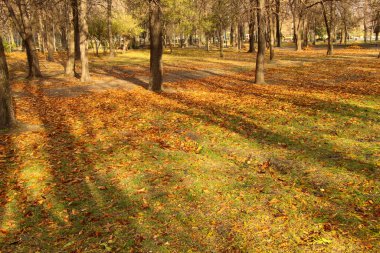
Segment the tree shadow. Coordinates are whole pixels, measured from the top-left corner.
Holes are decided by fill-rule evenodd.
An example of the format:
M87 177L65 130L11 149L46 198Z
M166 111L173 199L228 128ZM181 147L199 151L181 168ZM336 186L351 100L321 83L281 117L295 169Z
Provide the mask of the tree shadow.
M321 197L325 203L329 203L332 208L331 210L325 210L321 215L334 225L355 236L356 226L362 222L352 218L351 213L362 214L352 200L342 195L337 199L331 199L326 195L320 192L320 188L333 189L336 183L327 181L317 183L308 177L307 167L316 162L325 167L339 167L356 174L365 176L369 180L373 180L379 177L379 168L374 164L366 161L358 160L346 157L344 153L334 151L334 147L330 144L326 143L319 145L311 146L289 136L284 136L266 129L254 123L252 118L248 120L238 115L229 113L224 109L212 102L208 101L199 101L182 94L174 93L163 93L159 94L164 98L169 99L189 109L183 107L170 109L177 113L185 115L209 124L218 126L232 132L239 134L245 138L256 142L263 146L277 148L284 147L299 154L307 160L306 164L300 164L296 161L287 161L280 157L268 157L268 161L271 161L273 168L280 174L292 175L293 179L300 191L304 192L308 192L316 197ZM311 213L320 213L320 210L316 207L309 207ZM338 217L336 214L339 210L347 210L350 212L339 212ZM156 105L156 106L165 112L166 109ZM377 215L369 213L365 215Z
M239 96L253 96L265 99L278 101L294 105L301 108L309 109L313 111L322 111L326 113L349 118L357 118L363 121L370 122L380 122L380 112L375 109L339 102L329 101L307 96L302 97L300 96L294 96L278 91L273 91L269 92L259 87L255 87L256 89L249 88L253 84L247 79L224 76L227 79L229 78L244 83L235 86L228 80L223 83L210 79L200 80L197 84L209 90L210 92L214 91L223 91L223 93L228 93ZM246 91L248 87L249 91Z
M136 85L145 88L143 89L148 89L149 85L147 81L142 80L137 77L132 73L126 73L124 69L120 67L114 65L111 69L109 66L99 66L97 67L92 69L92 72L97 74L104 75L104 73L113 77L117 79L123 80Z
M263 144L273 145L286 144L287 148L293 150L301 152L311 159L315 159L322 163L338 166L341 166L352 172L364 175L369 178L376 178L379 172L377 166L374 164L345 157L344 154L334 151L331 144L325 144L321 147L311 147L297 140L293 139L289 136L283 136L277 133L272 132L257 125L253 121L249 121L238 115L231 114L225 111L215 103L209 102L205 103L201 101L195 100L185 95L177 93L162 93L163 97L173 100L190 108L194 108L199 109L200 113L184 110L179 112L196 118L205 120L209 122L222 127L246 137L246 138L253 139Z
M46 184L53 189L51 193L44 196L40 202L34 199L18 205L26 207L27 211L22 220L22 240L4 245L4 250L8 251L25 250L31 247L53 252L58 248L62 248L66 251L75 250L95 250L100 251L113 246L108 244L107 239L114 233L122 230L123 234L118 238L125 241L125 247L138 249L140 247L134 223L130 218L134 216L141 204L130 198L111 182L97 174L96 162L100 154L87 149L86 143L72 134L72 130L64 112L55 107L54 100L43 96L40 91L37 95L30 93L40 119L45 127L46 144L41 152L45 153L52 179ZM29 199L30 192L25 188L21 189L23 197L19 199ZM91 135L93 131L87 127L85 134ZM113 224L109 224L109 217L115 217ZM49 201L55 198L55 202Z

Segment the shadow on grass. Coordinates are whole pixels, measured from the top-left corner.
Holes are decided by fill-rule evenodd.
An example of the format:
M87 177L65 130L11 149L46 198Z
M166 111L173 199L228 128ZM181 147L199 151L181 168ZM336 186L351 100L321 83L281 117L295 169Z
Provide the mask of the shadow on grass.
M45 97L31 95L40 118L46 129L46 142L44 151L50 168L52 180L48 184L54 188L53 196L43 197L47 199L53 198L58 200L49 207L44 203L34 202L19 203L20 208L26 206L27 211L20 223L22 228L21 235L25 234L20 240L14 243L3 244L2 250L17 252L30 251L30 247L51 252L55 251L59 248L67 251L76 250L94 250L101 251L113 247L107 242L112 234L123 231L119 238L124 241L125 248L139 248L142 240L136 239L137 234L135 227L130 219L139 210L135 207L140 205L131 200L112 183L97 174L95 165L100 154L87 150L86 144L72 134L72 130L64 115L55 108L54 101L50 100ZM26 196L20 200L28 198L31 193L26 189L21 189ZM56 208L59 215L59 220L53 212ZM114 217L111 225L108 217ZM87 129L87 134L91 135L91 129Z
M41 196L35 196L33 191L19 182L19 175L14 179L20 187L14 190L20 192L14 212L20 213L22 217L17 217L18 227L9 232L0 248L6 252L24 252L32 249L53 252L59 249L70 252L79 251L94 251L98 252L115 251L127 251L142 252L142 248L158 247L175 249L177 246L179 253L185 246L200 250L199 245L193 241L189 221L183 218L183 214L174 215L166 210L167 206L181 211L176 202L171 200L170 191L181 182L181 175L169 165L163 166L165 155L161 153L162 149L150 146L134 145L132 141L120 137L107 141L99 141L96 136L98 129L91 127L95 120L70 110L61 110L56 102L66 98L50 98L42 95L41 88L37 94L29 93L33 106L45 128L43 145L39 152L44 154L46 165L39 168L30 168L32 173L48 170L51 174L49 178L35 183L48 186L49 193L38 192L43 198L38 200ZM121 188L120 180L111 167L120 161L116 157L122 149L126 160L130 151L137 151L143 154L150 153L143 161L134 161L138 164L148 160L154 160L149 169L141 167L139 185L143 190L139 193ZM74 134L70 116L83 123L84 130L83 137ZM170 241L172 235L178 235L184 240L181 245L164 246L165 242ZM128 160L121 173L122 177L131 172L129 166L134 162ZM158 201L166 205L165 209L159 209L154 205ZM0 222L4 219L6 210L0 208ZM186 186L180 188L185 197L190 190ZM5 194L10 190L3 186L0 193ZM11 146L7 141L6 145L11 152ZM178 227L167 225L176 223ZM7 184L6 179L2 183Z
M92 70L93 73L102 74L106 73L106 74L115 78L118 79L126 81L141 87L148 89L149 85L148 83L135 77L133 74L128 73L120 67L115 66L111 68L108 66L99 66Z
M345 157L344 154L334 151L332 146L328 144L325 144L321 147L316 146L312 147L300 142L301 141L291 139L291 136L284 136L270 131L259 126L252 122L248 121L241 116L230 114L226 112L216 104L208 102L207 103L195 100L182 94L175 94L163 93L162 96L192 108L200 110L200 114L193 110L184 110L179 112L196 118L205 120L211 123L222 127L239 134L247 138L255 140L262 144L274 145L277 146L279 142L281 145L286 144L287 149L298 151L311 159L315 159L319 162L325 164L342 167L355 173L362 174L370 178L374 178L378 175L377 166L374 164Z
M366 107L362 107L355 105L338 102L324 100L307 96L294 96L282 93L281 92L269 93L263 89L258 88L257 91L252 89L246 90L246 85L241 85L237 87L227 84L230 82L226 81L227 85L222 83L207 79L203 81L199 81L198 84L214 92L220 90L224 92L242 96L253 96L270 100L274 100L291 104L298 107L311 110L316 112L321 111L331 114L334 114L340 117L357 118L363 121L376 123L380 122L380 113L378 110ZM237 79L233 77L231 78L248 84L247 85L252 85L248 79Z
M352 159L347 157L342 153L333 150L333 146L327 143L321 143L321 146L316 145L312 146L291 137L278 134L257 125L251 121L243 118L241 116L230 114L212 102L203 102L195 100L182 94L173 94L161 93L163 97L177 102L191 109L175 109L175 112L221 127L238 134L248 139L254 140L264 146L280 147L279 143L287 149L298 153L302 159L306 158L311 164L316 162L323 166L339 167L356 174L366 176L369 180L379 178L379 169L375 164L364 161ZM355 205L348 200L337 201L328 199L326 195L323 200L334 206L333 210L326 211L323 215L330 216L330 222L339 226L343 224L342 228L346 226L353 228L346 231L354 235L356 227L359 224L357 219L352 219L350 215L356 212L354 209ZM305 190L318 197L324 196L320 194L319 188L322 186L316 184L308 178L303 165L290 166L284 168L281 163L287 164L287 161L278 163L281 165L273 167L280 173L292 174L295 181L300 189ZM345 213L340 213L341 215L335 218L333 214L339 210L348 210L351 212ZM336 187L328 182L324 182L328 188ZM291 163L298 164L297 160ZM160 108L164 111L166 108Z

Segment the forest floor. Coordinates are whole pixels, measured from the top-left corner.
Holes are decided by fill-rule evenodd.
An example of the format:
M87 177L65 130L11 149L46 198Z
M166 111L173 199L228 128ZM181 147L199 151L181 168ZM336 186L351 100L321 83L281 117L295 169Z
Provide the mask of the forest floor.
M0 134L0 252L372 252L380 252L380 172L380 77L378 53L374 48L363 49L355 46L337 49L334 56L326 58L324 50L310 48L302 53L284 49L276 50L276 60L266 65L266 85L253 85L254 54L227 51L225 59L219 59L217 51L209 52L193 49L178 50L164 55L165 91L157 95L145 89L148 80L149 52L145 50L131 51L111 59L107 57L91 57L92 82L82 83L73 78L64 78L59 55L56 63L49 63L41 58L45 79L25 80L25 56L18 52L8 55L15 98L17 118L22 128Z

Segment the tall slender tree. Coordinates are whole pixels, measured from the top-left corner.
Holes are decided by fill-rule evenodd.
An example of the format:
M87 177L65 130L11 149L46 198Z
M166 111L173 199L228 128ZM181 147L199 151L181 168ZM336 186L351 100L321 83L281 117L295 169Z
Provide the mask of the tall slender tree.
M88 35L87 14L87 0L79 0L78 13L79 18L80 36L80 44L81 66L81 81L84 82L89 80L90 78L89 67L87 47L88 49Z
M249 22L249 48L248 53L252 53L256 52L255 47L255 39L256 21L256 15L255 4L255 0L249 0Z
M156 92L160 92L162 90L163 76L163 66L162 62L163 48L163 40L162 17L162 11L161 0L149 0L149 19L150 41L150 78L149 89Z
M107 27L108 37L109 49L110 57L114 57L114 48L113 41L112 24L112 0L107 0Z
M265 32L266 28L265 23L265 0L256 0L257 4L257 8L258 38L258 48L256 62L255 83L258 84L263 84L265 83L264 74L264 67L265 55L266 45Z
M8 70L3 44L2 38L0 35L0 129L8 128L14 125L15 121L15 117L14 113L10 87L9 83L9 79Z
M281 0L275 0L276 8L276 33L277 47L281 47L281 43L282 39L280 19L281 11Z
M75 0L66 0L65 6L67 22L67 59L65 67L65 74L68 76L72 76L72 78L75 74L75 40L74 19L74 14L75 12L73 8L75 8Z
M325 24L326 29L328 38L327 37L328 42L328 46L327 55L332 55L333 53L333 44L332 31L334 23L335 1L334 3L334 0L327 1L329 2L328 4L326 0L321 0L320 2L322 6L322 10ZM327 9L326 4L330 5L329 6L329 10Z

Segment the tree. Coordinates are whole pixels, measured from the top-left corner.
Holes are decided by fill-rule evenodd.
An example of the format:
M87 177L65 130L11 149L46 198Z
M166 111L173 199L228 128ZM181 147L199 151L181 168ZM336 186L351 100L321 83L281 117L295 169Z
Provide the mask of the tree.
M275 0L276 8L276 33L277 47L281 47L281 40L282 40L280 20L281 2L281 0Z
M45 9L46 14L45 16L46 18L45 23L46 35L47 45L47 49L48 53L47 60L53 62L54 60L55 45L55 41L54 36L55 38L54 29L54 19L53 14L54 16L53 9L54 9L51 5L51 3L49 3L46 7L46 11Z
M40 69L39 61L35 44L33 38L33 33L32 26L30 18L30 3L23 0L16 1L16 5L15 5L18 9L18 16L14 10L13 3L9 0L3 0L7 8L15 26L16 26L17 30L22 38L26 49L28 64L29 69L28 78L42 77Z
M327 55L332 55L333 53L333 46L332 31L334 23L335 7L335 2L334 0L330 0L329 3L329 9L327 9L326 4L327 1L326 0L322 0L321 2L324 20L326 28L328 39L328 46Z
M256 0L257 6L257 12L258 34L258 48L256 62L255 83L258 84L263 84L265 83L264 74L264 68L265 52L266 48L265 29L265 0Z
M110 57L114 57L113 39L112 30L112 0L107 0L107 23L108 37L109 49Z
M150 41L150 78L149 89L156 92L160 92L162 90L163 74L162 56L163 54L163 33L161 20L162 18L162 11L161 0L149 0L149 19Z
M139 25L137 20L130 15L122 12L118 13L114 13L112 20L112 31L113 35L117 36L122 39L123 43L123 51L127 50L129 45L129 42L134 38L140 35L143 31L143 30Z
M274 13L272 9L273 7L272 1L269 1L268 7L267 10L268 23L267 28L268 28L267 31L269 44L270 52L270 60L273 60L274 58L274 47L275 33L273 13Z
M73 0L66 0L65 7L67 14L67 21L66 19L67 25L67 59L65 67L65 75L70 76L74 77L75 73L75 41L74 20L74 12L73 8L75 7L75 1Z
M256 52L255 47L255 39L256 21L256 17L255 4L254 5L255 0L249 0L249 7L250 5L249 12L249 48L248 53L252 53Z
M8 70L5 53L3 43L2 37L0 35L0 129L8 128L15 124L15 118L11 94L11 90L9 84L9 79Z
M87 14L87 0L78 0L79 2L78 8L80 39L80 44L81 66L81 81L84 82L89 80L90 78L89 70L88 55L87 51L88 45L88 35Z
M216 28L218 36L219 45L220 57L223 58L224 56L223 46L224 42L224 37L223 33L225 29L228 22L229 13L230 11L229 4L228 0L215 0L212 10L213 16L213 20L215 23Z
M293 20L293 26L294 38L296 46L296 51L301 51L302 49L302 36L303 32L302 31L304 19L305 11L305 3L301 0L289 0L289 3L292 14Z

